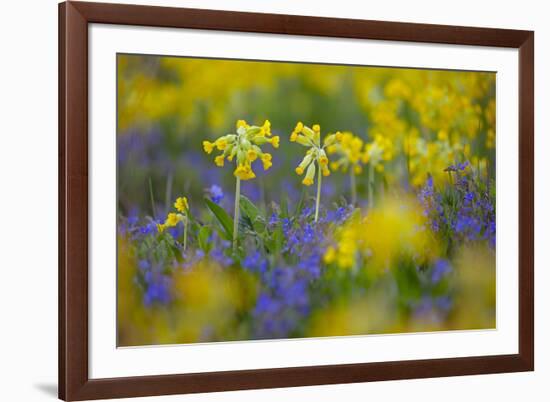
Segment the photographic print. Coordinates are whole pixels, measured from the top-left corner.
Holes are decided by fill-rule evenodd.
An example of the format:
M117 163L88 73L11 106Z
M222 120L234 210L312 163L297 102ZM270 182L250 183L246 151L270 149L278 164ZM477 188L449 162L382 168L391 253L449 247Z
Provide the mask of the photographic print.
M117 345L133 346L484 329L495 329L496 316L496 135L495 72L463 71L117 54Z

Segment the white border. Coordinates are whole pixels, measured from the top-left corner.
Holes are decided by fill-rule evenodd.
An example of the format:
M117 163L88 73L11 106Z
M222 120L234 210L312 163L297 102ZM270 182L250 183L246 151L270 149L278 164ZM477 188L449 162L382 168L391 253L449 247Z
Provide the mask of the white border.
M89 30L89 93L90 99L89 122L90 178L89 223L90 255L89 266L89 378L97 378L332 364L504 354L513 354L518 352L518 99L518 54L516 50L491 48L326 38L172 29L115 26L92 24ZM467 331L329 338L237 342L131 348L116 348L116 123L116 53L134 53L292 61L497 71L497 239L497 330Z

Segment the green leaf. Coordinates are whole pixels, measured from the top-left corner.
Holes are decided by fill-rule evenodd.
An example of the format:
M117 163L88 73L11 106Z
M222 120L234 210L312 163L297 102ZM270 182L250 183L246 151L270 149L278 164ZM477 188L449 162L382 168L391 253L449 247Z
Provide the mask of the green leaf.
M251 228L259 234L264 232L266 228L266 223L264 218L261 214L259 210L252 201L250 201L246 196L240 195L240 207L242 214L243 218L248 217Z
M282 228L282 224L278 224L272 235L273 245L273 254L278 255L281 251L284 239Z
M249 217L252 222L254 222L259 215L260 214L258 209L251 200L249 200L246 196L242 195L240 195L240 207L241 211Z
M294 217L297 218L300 214L302 210L306 195L306 189L304 188L303 187L300 199L296 207L295 214L294 212Z
M207 226L203 226L199 229L198 234L198 240L199 246L203 251L208 252L210 251L212 244L208 242L208 238L209 238L211 233L211 229Z
M281 218L286 219L284 218L288 218L289 214L288 209L288 201L287 196L283 194L281 197L280 202Z
M223 229L222 236L223 234L226 240L232 240L233 220L227 213L225 210L207 198L203 198L207 206L217 219L221 225Z

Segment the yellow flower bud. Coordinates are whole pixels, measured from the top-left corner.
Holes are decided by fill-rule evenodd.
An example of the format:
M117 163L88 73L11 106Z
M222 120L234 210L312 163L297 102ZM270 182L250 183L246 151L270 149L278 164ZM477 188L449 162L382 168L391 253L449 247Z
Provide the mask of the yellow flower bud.
M296 141L298 143L302 145L307 147L311 147L313 145L312 140L308 139L306 136L302 135L298 135Z
M315 133L312 129L306 126L303 126L302 133L306 137L312 140L314 139Z
M290 140L291 142L295 142L296 141L298 137L298 133L295 131L291 133Z
M309 186L313 184L314 183L315 171L316 173L315 163L310 163L307 169L306 175L303 181L302 182L304 185Z
M297 167L296 167L295 171L298 175L302 175L304 173L304 169L299 166Z
M337 141L336 138L336 134L332 134L325 137L324 142L325 147L332 147L334 150L335 146L333 144ZM331 153L330 151L329 153ZM327 149L328 151L328 148Z
M270 136L271 134L271 130L270 132L271 126L271 124L269 120L265 120L264 124L261 128L261 134L264 135Z
M330 170L325 166L322 167L322 173L324 177L325 175L325 177L330 175Z
M157 229L159 233L161 233L165 230L166 226L163 224L157 224L156 227L157 225Z
M324 150L321 150L319 156L319 164L323 166L329 165L328 164L329 161Z
M318 124L314 124L312 127L313 131L317 133L320 133L320 125Z

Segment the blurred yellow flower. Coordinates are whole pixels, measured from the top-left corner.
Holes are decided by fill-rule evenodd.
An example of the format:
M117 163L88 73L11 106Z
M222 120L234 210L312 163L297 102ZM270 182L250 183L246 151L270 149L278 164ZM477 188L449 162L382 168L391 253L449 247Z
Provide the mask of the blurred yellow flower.
M353 268L358 261L365 260L366 268L372 267L376 272L381 272L387 269L392 269L395 259L407 256L416 259L418 263L425 263L438 255L438 242L431 232L427 228L427 220L416 200L403 196L398 198L385 198L377 208L369 210L363 219L358 215L351 219L343 226L338 228L335 234L335 246L329 246L325 252L324 259L326 263L335 263L342 268Z
M188 202L187 197L178 197L175 202L174 205L174 206L178 212L184 213L188 210L189 206Z

